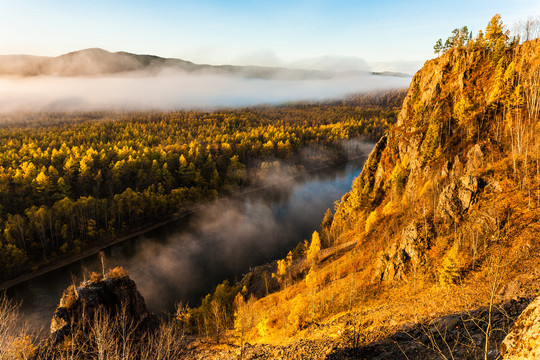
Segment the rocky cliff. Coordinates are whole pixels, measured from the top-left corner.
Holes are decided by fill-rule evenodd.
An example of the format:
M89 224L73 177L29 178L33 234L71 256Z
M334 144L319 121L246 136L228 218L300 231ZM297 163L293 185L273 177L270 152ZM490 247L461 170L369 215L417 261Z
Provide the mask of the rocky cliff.
M395 127L376 146L350 193L343 198L334 218L333 232L346 235L351 230L372 239L380 237L381 228L376 225L385 223L386 244L378 255L377 277L385 281L404 278L405 274L418 265L429 263L438 267L436 259L426 257L431 249L443 254L454 245L449 237L462 238L460 252L465 246L478 247L463 239L470 235L465 228L476 227L484 239L494 239L496 228L504 224L504 209L489 206L490 202L498 202L500 194L509 191L518 198L534 192L537 179L531 174L536 167L538 148L538 71L540 55L540 39L507 50L497 55L483 47L455 48L438 58L431 60L414 76ZM517 186L525 192L515 192Z
M336 358L397 358L405 351L407 358L498 358L500 342L533 295L540 293L540 245L537 240L540 232L540 39L519 45L509 39L504 31L484 37L483 33L465 46L453 47L438 58L428 61L413 78L396 124L376 145L350 191L338 203L329 227L322 228L321 236L330 249L352 243L352 249L306 265L310 270L280 291L254 303L252 338L258 342L287 340L295 347L294 337L327 341L332 344L327 357Z
M363 311L375 313L370 318L394 322L411 314L416 318L430 318L445 311L461 312L475 306L479 309L490 309L485 319L458 320L475 324L474 330L451 330L440 346L433 342L438 335L424 329L409 338L389 337L389 342L401 341L400 352L412 341L446 357L445 346L455 347L466 354L455 358L483 357L496 358L499 354L498 345L526 302L522 301L510 313L504 310L509 301L537 294L540 289L537 283L540 247L537 241L540 230L540 177L538 172L540 148L539 96L540 82L540 39L518 45L511 45L498 52L489 46L473 43L461 48L453 48L438 58L428 61L414 77L395 126L377 144L350 192L344 196L336 210L330 233L337 243L357 240L357 281L367 283L375 289L372 304L378 304L378 311L371 310L369 295L364 295ZM535 323L538 319L537 300L518 321L502 346L506 359L538 358ZM495 313L506 318L505 328L494 328ZM469 350L459 348L459 337L471 342ZM381 316L385 307L393 307L393 313L386 318ZM396 296L403 297L404 305L390 305ZM407 302L416 304L414 309L408 309ZM375 299L387 298L386 305Z

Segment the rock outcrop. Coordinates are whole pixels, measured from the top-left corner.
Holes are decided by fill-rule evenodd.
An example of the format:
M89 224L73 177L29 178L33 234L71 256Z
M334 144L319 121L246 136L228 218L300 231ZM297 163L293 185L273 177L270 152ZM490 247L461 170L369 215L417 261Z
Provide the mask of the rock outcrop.
M511 330L501 344L501 352L504 360L519 360L540 359L540 296L531 303L527 307L515 322Z
M424 224L413 222L402 230L400 241L393 244L382 256L377 264L376 279L383 281L391 281L395 279L404 279L409 271L422 265L425 261L425 255L430 246L429 237L431 230L429 224L425 223Z
M475 176L467 175L460 178L452 182L444 188L439 197L438 206L437 210L440 216L456 220L460 218L461 214L467 211L472 204L480 188L481 179Z
M483 150L483 146L480 144L476 144L471 147L467 153L466 173L469 175L475 175L479 172L477 171L484 166L484 159L485 155Z
M144 299L138 291L135 282L127 276L122 277L110 278L94 282L88 281L84 283L80 287L70 286L64 293L51 321L51 334L53 339L58 342L63 340L65 336L70 334L74 331L88 328L99 312L112 317L120 311L125 311L125 315L135 323L148 327L154 320L147 310Z

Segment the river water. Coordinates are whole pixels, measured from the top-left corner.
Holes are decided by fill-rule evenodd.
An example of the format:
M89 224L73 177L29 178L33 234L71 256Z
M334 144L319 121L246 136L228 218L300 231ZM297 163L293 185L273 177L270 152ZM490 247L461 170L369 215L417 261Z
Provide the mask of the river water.
M269 188L252 192L232 198L218 200L203 206L193 214L142 235L105 249L106 267L123 266L136 283L150 310L157 313L173 310L175 302L182 301L197 306L202 297L225 279L237 280L252 267L283 257L300 242L310 237L312 232L318 229L325 212L351 188L352 182L359 173L373 144L362 144L357 150L356 159L340 165L304 173L300 176L278 176ZM81 281L83 270L100 271L101 267L97 254L8 289L8 296L22 303L21 312L33 329L48 329L52 315L65 288L76 278Z

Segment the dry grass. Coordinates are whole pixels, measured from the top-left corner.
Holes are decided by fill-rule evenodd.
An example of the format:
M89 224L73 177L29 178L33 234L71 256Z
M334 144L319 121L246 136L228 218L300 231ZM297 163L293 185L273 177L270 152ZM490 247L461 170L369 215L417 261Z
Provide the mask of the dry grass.
M2 293L0 296L0 359L27 359L34 354L35 350L34 340L35 340L33 336L28 335L26 324L22 323L19 317L19 306L8 299L6 295Z

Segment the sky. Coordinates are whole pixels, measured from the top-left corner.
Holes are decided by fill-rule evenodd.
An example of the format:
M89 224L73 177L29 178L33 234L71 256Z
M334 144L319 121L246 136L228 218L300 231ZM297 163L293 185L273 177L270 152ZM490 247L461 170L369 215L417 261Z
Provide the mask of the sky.
M55 56L80 49L97 47L112 51L121 51L186 59L197 63L310 67L314 68L337 64L354 70L367 67L374 71L391 71L414 72L428 59L433 57L433 45L438 38L446 38L454 28L466 25L475 33L484 28L494 14L500 13L505 24L509 25L533 15L540 15L540 0L444 0L401 1L397 0L248 0L114 0L0 0L0 54L26 54Z

